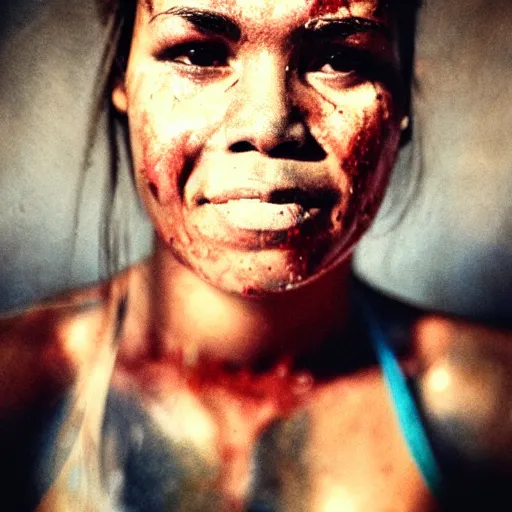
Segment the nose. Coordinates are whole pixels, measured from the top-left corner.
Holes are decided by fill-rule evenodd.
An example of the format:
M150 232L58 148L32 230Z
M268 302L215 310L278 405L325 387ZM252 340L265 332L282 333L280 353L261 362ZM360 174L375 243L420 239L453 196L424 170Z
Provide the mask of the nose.
M304 147L308 139L309 131L297 108L294 108L288 90L288 75L286 65L272 55L264 53L246 65L241 77L236 86L237 92L228 112L226 122L226 134L229 151L234 152L254 151L273 156L289 156Z

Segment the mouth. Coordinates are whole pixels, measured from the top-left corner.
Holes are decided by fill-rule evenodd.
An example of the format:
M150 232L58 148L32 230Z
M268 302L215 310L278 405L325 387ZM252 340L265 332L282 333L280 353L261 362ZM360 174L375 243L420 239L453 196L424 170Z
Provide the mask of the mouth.
M290 230L311 222L323 212L330 211L337 200L337 196L332 190L320 189L309 191L297 188L289 188L265 192L250 190L231 190L207 199L204 198L197 204L220 216L224 222L232 228L237 230L276 233Z
M258 199L239 199L237 200L230 200L225 203L213 204L210 207L218 212L228 224L237 229L260 231L279 231L288 230L303 223L318 214L320 210L317 208L306 209L298 203L284 203L280 204L265 202Z

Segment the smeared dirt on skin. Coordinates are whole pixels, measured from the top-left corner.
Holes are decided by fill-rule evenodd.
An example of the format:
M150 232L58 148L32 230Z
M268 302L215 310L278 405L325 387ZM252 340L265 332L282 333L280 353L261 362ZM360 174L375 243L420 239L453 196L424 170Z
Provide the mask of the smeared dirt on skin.
M323 220L324 228L319 229L318 225L309 229L292 228L286 232L280 234L281 242L277 244L278 240L274 237L271 242L277 250L286 251L293 247L293 255L290 255L287 270L288 274L285 279L276 279L273 275L273 267L261 267L252 274L252 283L248 283L242 290L243 296L256 298L265 296L270 292L280 292L289 290L300 284L314 274L316 269L322 262L332 244L332 236L330 232L330 218L326 215ZM266 239L269 235L265 233L261 235L265 239L262 244L270 245ZM243 280L248 280L246 275ZM250 274L252 269L248 269Z
M257 438L252 455L252 480L248 495L246 510L260 510L265 503L265 510L292 510L296 512L307 512L310 508L311 485L310 462L308 458L308 448L311 438L312 422L308 413L299 413L290 418L276 420Z
M239 477L235 469L242 461L249 469L251 448L256 440L276 418L287 418L303 403L313 386L313 378L308 373L292 374L289 361L283 360L268 371L257 373L246 368L229 370L221 365L204 364L187 382L190 388L213 414L219 427L218 447L222 458L223 470L220 475L218 484L224 495L229 498L233 484ZM233 444L233 431L243 418L251 418L252 425L242 445ZM230 406L226 408L225 403L236 405L238 418L233 422ZM232 497L232 504L236 504L237 499Z
M288 419L307 402L315 384L312 374L304 370L293 370L291 358L282 358L270 367L266 367L264 363L258 368L231 366L223 362L204 359L188 363L181 348L172 352L164 359L149 365L125 366L124 370L132 375L129 386L144 389L144 393L158 400L162 397L166 397L176 389L181 393L189 393L198 399L218 427L216 452L220 454L222 471L214 478L213 487L222 492L225 502L239 505L236 498L231 495L232 484L240 485L240 481L233 482L233 476L242 464L249 473L251 451L256 441L269 426L278 419ZM235 434L241 430L243 434L241 438Z

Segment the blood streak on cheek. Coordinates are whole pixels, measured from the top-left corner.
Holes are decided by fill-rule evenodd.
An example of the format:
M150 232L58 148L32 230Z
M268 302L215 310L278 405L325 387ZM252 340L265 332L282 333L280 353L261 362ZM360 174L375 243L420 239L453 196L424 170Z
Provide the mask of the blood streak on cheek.
M161 204L165 204L177 194L177 187L178 173L176 170L182 168L181 161L182 152L180 144L170 144L166 147L157 141L155 136L147 120L147 114L143 114L138 136L141 142L142 157L142 161L139 167L139 171L143 180L147 185L153 197Z
M140 127L138 131L138 136L141 140L142 160L142 164L140 169L141 175L154 187L156 194L158 191L158 178L154 164L155 160L154 149L153 151L154 136L150 127L147 113L142 113L141 118Z
M344 220L345 224L351 224L355 220L363 226L367 225L372 219L376 204L375 191L373 185L374 180L381 181L381 177L376 175L381 169L381 159L383 154L387 130L382 111L377 111L375 119L365 121L365 129L353 138L347 151L347 156L343 162L343 168L350 174L352 192L351 199Z
M349 0L315 0L312 5L309 14L309 16L313 18L324 15L329 14L333 14L337 12L342 8L349 8Z

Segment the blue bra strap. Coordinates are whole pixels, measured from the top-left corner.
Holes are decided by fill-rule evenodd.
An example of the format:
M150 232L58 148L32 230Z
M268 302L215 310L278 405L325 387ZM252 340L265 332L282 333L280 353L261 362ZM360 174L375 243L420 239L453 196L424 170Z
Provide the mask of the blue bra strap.
M411 454L431 493L439 500L442 484L441 473L433 452L418 410L403 373L394 354L386 340L384 333L369 305L363 301L362 306L379 363L381 366L387 387L391 395L402 433L405 439Z

